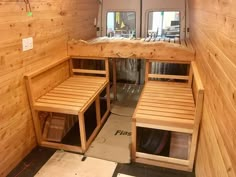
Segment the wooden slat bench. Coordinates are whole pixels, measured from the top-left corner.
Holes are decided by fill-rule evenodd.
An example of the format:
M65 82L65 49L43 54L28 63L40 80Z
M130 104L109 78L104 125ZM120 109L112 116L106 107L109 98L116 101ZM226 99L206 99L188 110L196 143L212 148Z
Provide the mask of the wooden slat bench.
M180 170L192 171L193 167L200 121L201 120L201 116L203 100L203 94L204 90L195 63L193 62L188 65L191 65L188 76L171 75L151 74L149 72L149 67L150 61L147 61L146 66L146 74L145 85L141 95L132 119L132 159L137 162L177 169ZM187 159L180 159L170 156L168 157L157 155L142 152L138 152L137 141L137 127L152 129L165 130L173 133L182 133L182 135L187 136L186 140L188 145ZM163 81L149 80L152 78L160 78L169 79L172 81ZM170 149L170 154L174 154L174 149ZM182 80L186 82L176 82L176 80ZM172 142L172 147L176 146ZM178 142L173 139L173 141Z
M66 58L43 68L37 71L30 73L25 76L27 89L32 112L37 139L39 145L49 147L84 153L98 132L105 120L108 114L110 109L109 74L108 59L104 58L98 59L105 63L105 70L97 70L77 69L73 68L72 59ZM81 147L46 141L42 135L41 126L38 115L39 111L68 114L77 115L78 117L79 126L81 143ZM50 75L63 65L65 65L68 70L66 70L68 76L62 79L58 76L58 80L62 80L59 83L49 89L50 83L41 90L37 88L37 83L41 80L47 82L47 78L50 78ZM84 114L87 110L95 101L96 113L96 119L97 125L91 136L87 139L86 135L85 124L85 119ZM101 118L100 107L100 94L106 88L107 110L105 114ZM97 76L91 76L91 74L95 75ZM101 77L97 75L104 75ZM78 60L79 58L73 59ZM55 77L54 80L57 80Z

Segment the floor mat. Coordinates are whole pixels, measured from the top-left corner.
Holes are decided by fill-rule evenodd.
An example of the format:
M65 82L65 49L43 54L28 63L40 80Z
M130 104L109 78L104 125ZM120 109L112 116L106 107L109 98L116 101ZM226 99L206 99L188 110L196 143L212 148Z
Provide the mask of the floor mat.
M112 113L119 116L123 116L132 117L132 116L134 112L135 108L129 107L124 107L123 105L113 104L111 107L111 113Z
M130 155L131 133L131 117L118 116L113 114L111 114L106 123L86 153L86 156L93 157L121 163L130 163L131 159Z
M36 177L54 177L52 176L69 177L75 176L84 177L111 177L113 174L117 165L117 163L107 161L88 157L87 158L83 160L83 156L82 155L66 152L61 151L57 151L47 162L39 171L35 176Z
M113 100L111 107L111 113L122 116L125 116L132 117L134 111L139 98L140 94L142 90L142 86L138 85L127 84L123 84L117 83L117 100ZM111 94L111 97L113 97L113 94ZM112 89L111 89L112 91L114 90Z

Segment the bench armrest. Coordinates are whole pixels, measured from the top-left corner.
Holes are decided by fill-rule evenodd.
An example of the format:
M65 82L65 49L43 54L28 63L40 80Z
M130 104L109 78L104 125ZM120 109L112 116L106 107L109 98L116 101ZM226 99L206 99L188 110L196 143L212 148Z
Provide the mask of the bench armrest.
M191 61L191 66L193 71L194 79L195 80L198 91L203 92L204 90L203 84L200 77L196 64L196 63L194 60L192 63Z

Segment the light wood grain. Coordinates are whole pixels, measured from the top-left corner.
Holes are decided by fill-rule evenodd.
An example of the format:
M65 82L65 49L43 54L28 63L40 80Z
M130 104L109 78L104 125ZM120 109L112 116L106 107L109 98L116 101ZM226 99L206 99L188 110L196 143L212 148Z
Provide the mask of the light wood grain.
M38 144L42 146L43 141L47 147L57 148L58 147L64 147L68 150L72 151L74 150L78 151L78 147L63 145L58 137L46 138L45 133L39 131L46 128L42 128L38 118L37 111L44 111L52 113L72 114L77 116L79 125L80 133L81 147L80 152L84 153L92 142L102 126L110 110L110 103L109 76L109 70L108 59L105 59L105 69L103 72L104 76L103 77L91 76L75 75L70 73L69 69L76 71L82 72L82 74L87 73L96 75L98 73L97 70L78 69L74 69L73 63L70 65L70 59L66 59L61 62L56 62L50 65L38 70L37 72L33 72L25 76L26 80L27 89L31 107L32 114L34 118L34 125L36 132ZM69 78L67 77L62 80L60 78L60 83L57 82L55 82L49 89L43 89L43 93L39 96L35 96L32 88L37 86L38 80L47 80L47 77L52 75L54 76L65 64L67 71L66 73L72 75ZM96 116L97 124L90 137L86 137L85 120L84 114L88 109L95 101L96 112ZM100 108L100 104L99 99L101 92L106 89L107 98L107 109L105 114L101 118ZM65 128L65 121L60 130L61 136ZM52 120L50 121L46 121L45 127L48 128L52 125L46 125L53 122ZM59 143L56 144L54 143L45 143L46 141L53 140ZM101 59L102 63L104 59ZM54 79L57 81L57 77ZM42 136L44 137L42 142ZM54 85L58 83L58 85Z
M200 138L196 164L196 177L205 177L212 176L219 177L223 176L228 177L236 177L236 156L234 142L236 130L236 123L235 119L236 111L235 93L236 87L236 62L235 58L236 54L236 38L235 34L236 14L235 12L236 2L227 0L222 2L208 0L204 1L194 0L190 2L190 37L193 45L196 49L196 64L205 88L205 93L204 100L206 100L203 106L203 115L200 134Z
M135 135L132 136L132 160L154 165L160 165L169 168L175 168L175 169L191 171L193 168L196 150L200 123L202 115L204 89L198 71L196 64L193 63L189 65L190 69L189 75L185 77L180 75L179 77L173 76L173 78L186 79L192 83L182 83L159 81L149 81L147 78L133 116L132 127ZM170 131L172 134L176 135L171 138L171 149L170 156L164 157L141 152L137 152L136 145L137 136L136 131L137 127ZM188 138L183 143L186 145L184 146L177 142L177 140L184 136ZM149 74L150 60L146 64L146 78L149 76L154 76ZM165 77L168 78L169 74Z
M148 59L160 60L169 61L192 61L194 58L194 52L190 49L189 49L187 45L181 45L173 43L165 42L150 42L138 40L123 40L115 39L117 40L107 38L107 39L101 38L103 39L96 39L93 41L76 40L72 40L68 42L68 54L73 57L75 56L82 57L97 57L120 58L134 58L141 59L139 58Z
M25 85L23 77L26 73L33 72L42 67L48 65L52 62L57 61L67 56L67 42L68 38L80 38L85 40L96 37L96 29L93 25L94 19L98 13L98 4L96 0L83 0L61 1L48 0L46 1L30 1L32 9L33 16L29 17L27 15L24 1L11 1L1 1L0 16L0 31L1 35L0 42L0 95L1 99L0 106L0 132L1 142L0 149L1 155L0 172L0 176L5 176L33 149L36 145L36 139L29 104L27 97ZM22 39L28 37L33 37L34 42L34 46L33 50L22 52ZM43 85L38 85L38 91L42 93L39 88L45 88L53 83L53 75L44 81L47 83L40 82ZM57 76L58 78L65 78L66 72L60 72Z

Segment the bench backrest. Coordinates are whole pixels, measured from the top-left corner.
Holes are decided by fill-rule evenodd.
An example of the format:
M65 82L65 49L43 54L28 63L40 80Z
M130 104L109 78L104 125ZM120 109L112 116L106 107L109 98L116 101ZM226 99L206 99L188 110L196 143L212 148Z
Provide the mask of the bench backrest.
M71 75L85 74L90 75L101 76L106 77L107 80L109 80L109 62L108 58L96 58L90 57L88 58L84 57L80 57L78 58L74 57L70 59L71 73ZM83 63L86 59L86 61L93 60L99 61L100 68L101 66L103 67L101 68L103 69L96 69L98 68L92 69L88 69L80 68L76 67L73 63L73 60L78 61L79 59L82 63L81 64L83 67Z
M25 80L27 89L28 97L31 104L32 104L40 97L61 83L65 80L70 76L69 67L69 58L64 58L45 66L26 74L25 76Z
M191 87L192 80L193 74L192 76L192 71L190 65L192 63L185 61L187 62L180 62L176 61L175 63L171 62L171 63L167 61L159 62L155 60L146 60L145 78L145 82L147 82L151 79L168 79L168 81L174 81L175 83L175 80L180 80L188 83L188 86ZM151 71L151 64L153 63L157 63L174 64L184 64L188 66L188 74L186 75L181 75L159 74L152 74Z
M102 58L96 58L97 59L95 60L100 60L105 62L105 69L103 70L93 70L81 69L77 69L73 66L71 58L67 57L59 60L43 67L37 70L31 72L25 75L25 79L28 95L29 100L32 105L38 98L45 94L52 89L76 73L79 73L97 75L97 74L102 75L108 80L109 80L109 70L108 59ZM76 60L83 59L85 58L76 58ZM94 60L95 58L91 58Z

